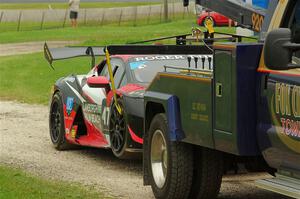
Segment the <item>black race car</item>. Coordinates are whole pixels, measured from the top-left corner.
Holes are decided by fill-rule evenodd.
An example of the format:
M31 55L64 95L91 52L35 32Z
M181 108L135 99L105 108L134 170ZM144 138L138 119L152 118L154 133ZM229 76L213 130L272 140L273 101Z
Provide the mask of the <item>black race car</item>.
M198 46L109 46L105 48L90 47L51 49L45 44L44 50L46 58L51 65L54 60L74 57L79 56L91 55L93 59L92 63L94 66L94 55L104 55L103 50L105 49L113 55L107 55L105 59L100 63L96 65L85 75L71 75L59 79L54 85L51 101L49 120L50 134L51 140L57 150L64 150L77 145L105 148L111 148L115 156L119 158L130 158L142 151L144 124L144 103L143 99L145 90L157 73L166 70L170 72L181 70L186 73L198 67L205 67L208 71L212 62L210 50L197 47Z

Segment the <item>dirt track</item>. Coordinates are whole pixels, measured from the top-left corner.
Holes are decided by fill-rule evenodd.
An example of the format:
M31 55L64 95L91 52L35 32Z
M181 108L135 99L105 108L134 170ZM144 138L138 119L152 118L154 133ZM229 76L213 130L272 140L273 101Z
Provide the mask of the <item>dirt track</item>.
M142 163L139 161L124 161L116 159L110 151L106 150L86 148L78 150L59 152L52 147L48 132L48 108L44 106L36 105L21 104L16 102L8 102L0 101L0 164L6 164L22 168L29 172L46 178L50 178L74 182L80 182L88 186L92 186L118 198L148 199L153 197L151 189L143 186L142 177ZM254 180L266 177L266 174L244 174L235 176L224 176L220 197L218 198L227 199L283 199L283 196L256 188L253 184Z

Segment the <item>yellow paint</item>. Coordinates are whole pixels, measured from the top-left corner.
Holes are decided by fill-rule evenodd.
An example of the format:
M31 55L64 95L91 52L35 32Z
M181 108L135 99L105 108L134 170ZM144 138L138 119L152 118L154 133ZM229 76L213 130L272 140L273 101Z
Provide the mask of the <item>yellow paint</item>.
M215 49L225 49L232 50L236 49L236 45L228 44L214 44L213 47Z
M74 140L76 136L76 130L73 128L71 131L71 136Z
M279 4L277 6L273 15L271 22L269 26L268 31L269 33L272 30L279 28L283 19L285 13L286 7L287 9L288 1L286 0L281 0Z
M191 113L191 120L194 120L204 122L208 122L209 120L209 119L208 115L205 114Z
M105 52L106 58L106 62L108 66L108 68L110 79L112 91L113 92L114 102L118 112L119 112L120 115L122 115L122 109L118 103L117 98L115 86L114 79L112 71L112 68L110 60L110 55L108 49L106 48Z
M280 28L281 23L284 18L285 11L288 5L289 1L290 0L280 0L275 10L269 26L268 28L268 32ZM270 72L275 71L269 69L265 66L264 57L264 53L262 53L261 56L258 70L261 71L266 70L270 70ZM287 70L281 71L285 74L289 74L293 75L296 74L300 74L300 73L299 69L289 69L291 70ZM261 52L264 52L264 48L263 51Z
M202 81L200 82L210 83L211 81L211 79L209 78L204 78L196 77L181 75L171 74L163 73L159 73L159 76L162 77L166 77L175 78L184 79L196 81Z
M295 152L299 153L300 155L300 141L295 140L290 137L283 132L283 128L280 126L280 122L277 120L275 111L274 110L274 95L273 95L271 100L271 114L273 123L276 130L276 132L281 141L290 149Z
M209 33L210 34L215 32L213 26L213 20L211 18L207 18L205 21L205 24L204 24L207 29Z
M211 76L213 75L212 72L199 71L189 70L180 70L180 73L185 73L199 75L204 75L212 77Z
M252 16L252 21L253 29L258 32L262 31L261 30L264 19L264 18L263 16L256 13L253 13Z
M192 109L193 111L204 112L208 109L207 108L206 104L201 103L197 102L193 102L192 105Z

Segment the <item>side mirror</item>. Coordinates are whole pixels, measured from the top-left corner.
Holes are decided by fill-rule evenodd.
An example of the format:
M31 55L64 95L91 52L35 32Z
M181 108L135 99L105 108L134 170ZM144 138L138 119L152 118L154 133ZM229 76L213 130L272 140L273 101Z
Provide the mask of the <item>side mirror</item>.
M183 6L185 7L189 6L189 0L183 0Z
M88 77L87 79L87 83L89 87L96 88L103 88L107 89L110 88L109 81L106 77L102 76L95 76L91 77Z
M268 68L276 70L285 70L300 67L299 65L292 64L292 56L294 51L300 50L300 44L293 43L291 42L292 38L291 30L287 28L279 28L268 33L268 34L265 40L264 53L264 58L265 64Z

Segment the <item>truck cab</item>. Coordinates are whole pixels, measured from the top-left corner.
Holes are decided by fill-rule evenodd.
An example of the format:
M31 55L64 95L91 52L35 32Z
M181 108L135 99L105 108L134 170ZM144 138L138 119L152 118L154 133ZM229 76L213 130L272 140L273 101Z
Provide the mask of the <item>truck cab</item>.
M300 198L300 61L300 0L272 0L265 16L247 10L246 14L236 13L241 19L232 19L241 22L245 22L246 26L261 33L258 43L217 43L213 45L213 63L212 70L192 71L188 68L186 74L181 71L175 73L166 71L158 74L145 93L144 152L143 160L144 166L144 184L151 186L156 198L215 198L220 190L223 172L228 170L233 163L242 162L249 171L262 169L272 174L274 178L257 181L257 186L295 198ZM222 8L224 1L199 0L196 2L218 7L221 14L231 13L227 8ZM234 10L238 11L237 7L230 7Z
M300 61L299 63L300 53L299 49L300 43L300 1L283 1L278 3L277 12L274 13L265 42L264 49L258 70L261 80L258 103L258 120L257 135L260 149L269 166L277 169L277 179L271 179L258 181L258 186L282 193L287 193L287 185L294 187L297 185L298 195L292 191L288 196L299 197L300 161ZM289 185L288 180L294 182L294 185Z

